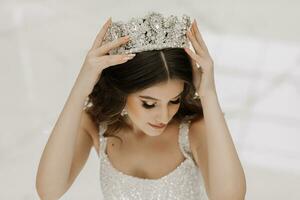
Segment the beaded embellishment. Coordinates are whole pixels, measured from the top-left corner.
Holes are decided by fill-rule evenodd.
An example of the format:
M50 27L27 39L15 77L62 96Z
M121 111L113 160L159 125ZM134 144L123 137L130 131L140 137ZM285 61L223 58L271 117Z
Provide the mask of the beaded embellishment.
M148 14L142 17L138 17L132 18L127 22L120 21L112 22L103 40L103 44L110 42L120 37L128 35L130 36L130 41L125 44L111 50L110 50L109 54L123 54L141 52L141 51L156 50L167 48L183 48L189 46L188 41L186 34L187 30L191 27L191 21L190 17L185 14L179 20L179 17L172 15L168 17L163 16L160 12L149 12Z

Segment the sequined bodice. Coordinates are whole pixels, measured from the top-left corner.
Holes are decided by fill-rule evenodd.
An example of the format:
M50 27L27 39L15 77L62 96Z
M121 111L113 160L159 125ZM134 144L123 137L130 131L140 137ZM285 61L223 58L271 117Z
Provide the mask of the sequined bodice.
M105 125L100 127L100 148L99 152L100 160L100 187L104 200L208 200L204 185L204 181L201 173L196 164L190 149L188 136L189 122L181 122L179 129L179 135L178 140L180 149L185 158L175 169L163 177L156 179L147 179L128 175L116 169L111 163L105 151L107 140L103 135L106 129Z

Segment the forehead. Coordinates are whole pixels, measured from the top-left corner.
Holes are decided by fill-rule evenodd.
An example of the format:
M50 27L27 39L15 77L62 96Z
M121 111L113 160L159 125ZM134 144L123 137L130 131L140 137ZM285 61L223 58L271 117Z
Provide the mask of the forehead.
M137 98L140 95L144 95L153 97L159 99L171 99L177 96L177 95L183 91L184 87L184 82L181 80L170 80L170 81L162 83L160 83L145 89L136 93L135 94Z

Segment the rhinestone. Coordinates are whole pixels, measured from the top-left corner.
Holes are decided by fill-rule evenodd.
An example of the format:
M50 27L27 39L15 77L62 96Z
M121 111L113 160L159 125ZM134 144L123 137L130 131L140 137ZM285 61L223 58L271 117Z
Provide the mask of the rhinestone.
M190 125L190 120L188 120L179 124L178 140L179 148L185 158L177 167L166 175L156 179L141 178L136 176L132 176L124 173L113 166L108 156L105 152L107 142L107 138L104 138L103 134L105 131L105 127L101 128L100 137L102 137L99 153L100 165L99 169L100 185L100 189L105 200L127 199L134 200L164 200L168 199L177 200L208 200L203 177L201 172L197 166L189 145L189 135L188 133Z
M129 22L125 23L121 21L116 22L112 22L112 24L109 28L107 32L108 36L104 38L104 43L109 42L118 38L125 35L130 35L131 39L126 45L119 47L114 49L114 51L110 51L109 54L119 54L126 51L126 49L135 49L135 52L139 52L147 50L162 49L168 47L182 47L181 43L184 43L187 39L185 32L190 28L191 24L190 17L185 14L181 17L180 21L177 16L172 15L168 17L164 17L161 13L155 12L149 12L146 16L142 17L132 18Z

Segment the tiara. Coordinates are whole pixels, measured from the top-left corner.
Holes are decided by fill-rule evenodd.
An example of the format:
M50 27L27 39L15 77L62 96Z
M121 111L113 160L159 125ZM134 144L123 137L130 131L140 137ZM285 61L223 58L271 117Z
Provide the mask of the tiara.
M110 42L120 37L124 36L129 35L130 39L127 43L110 50L109 53L110 55L117 54L123 54L134 53L151 50L157 50L167 48L181 48L188 47L188 42L186 34L191 25L190 17L184 14L180 21L177 16L172 15L168 17L164 17L161 13L155 12L150 12L143 17L131 18L128 22L124 23L123 21L112 22L107 31L103 41L103 44Z

